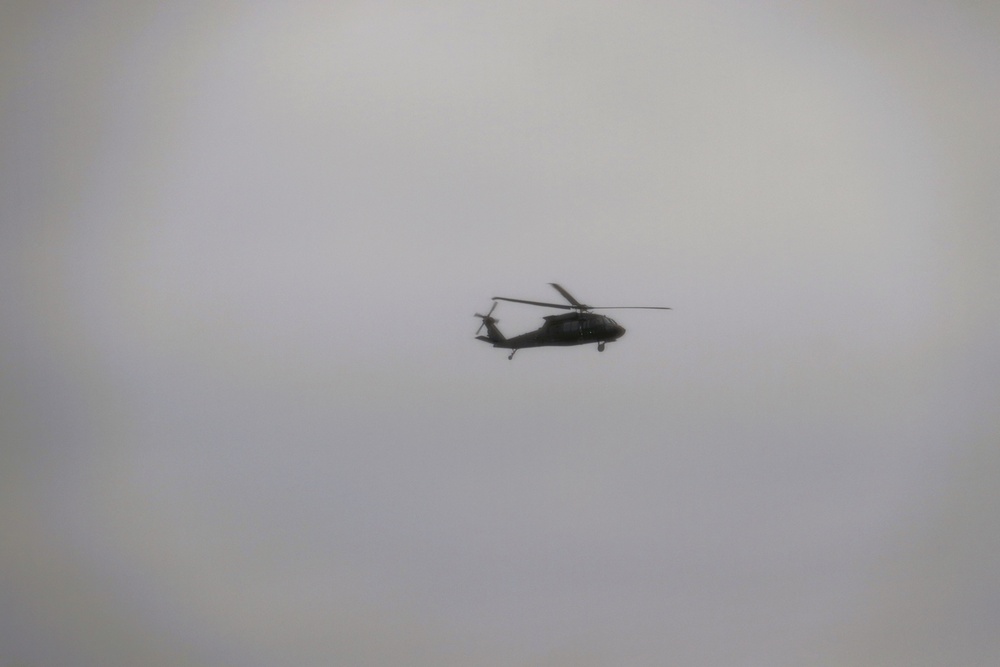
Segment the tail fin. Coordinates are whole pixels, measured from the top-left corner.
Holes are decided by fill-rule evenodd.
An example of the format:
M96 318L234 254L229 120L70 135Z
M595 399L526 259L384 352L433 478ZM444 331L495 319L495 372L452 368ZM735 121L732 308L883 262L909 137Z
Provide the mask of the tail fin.
M497 303L494 301L493 305L486 315L478 314L474 315L482 319L482 323L477 331L477 334L486 326L488 336L477 335L476 339L495 344L507 341L505 337L496 326L497 320L490 316L496 307Z

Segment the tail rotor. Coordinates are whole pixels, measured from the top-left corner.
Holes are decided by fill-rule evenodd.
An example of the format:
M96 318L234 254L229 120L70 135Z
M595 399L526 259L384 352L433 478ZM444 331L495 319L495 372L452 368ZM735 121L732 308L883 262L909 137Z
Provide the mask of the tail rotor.
M498 304L495 300L486 315L476 313L475 316L481 318L482 322L479 328L476 333L478 335L487 324L494 324L498 321L490 316Z

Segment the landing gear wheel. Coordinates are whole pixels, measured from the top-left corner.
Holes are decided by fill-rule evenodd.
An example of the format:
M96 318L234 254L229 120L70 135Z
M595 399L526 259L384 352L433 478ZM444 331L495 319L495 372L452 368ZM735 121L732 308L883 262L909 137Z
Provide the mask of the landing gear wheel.
M599 352L603 352L605 348L605 342L601 341L603 342L599 342L598 346L598 350Z

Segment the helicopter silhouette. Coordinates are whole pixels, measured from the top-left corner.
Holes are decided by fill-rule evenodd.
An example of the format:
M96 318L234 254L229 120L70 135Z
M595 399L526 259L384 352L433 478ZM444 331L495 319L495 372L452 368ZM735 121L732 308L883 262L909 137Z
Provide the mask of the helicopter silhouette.
M508 360L521 348L552 346L572 346L593 343L597 343L598 351L604 352L606 343L612 342L624 335L626 329L609 317L590 312L594 310L617 309L642 309L671 310L669 307L635 306L611 306L595 307L581 303L557 283L550 283L569 303L569 305L493 296L494 303L485 315L475 313L482 321L477 334L485 327L488 335L477 335L475 339L490 343L496 348L511 349ZM499 300L574 311L570 313L544 316L545 323L538 329L509 338L505 337L495 325L499 321L491 316Z

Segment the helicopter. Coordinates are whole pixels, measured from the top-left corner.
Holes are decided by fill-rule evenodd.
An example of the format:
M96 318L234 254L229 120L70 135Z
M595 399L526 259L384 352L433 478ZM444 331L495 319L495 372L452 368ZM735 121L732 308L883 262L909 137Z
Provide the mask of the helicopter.
M632 306L595 307L581 303L559 284L548 283L564 297L569 305L503 297L492 297L494 303L486 314L474 314L483 321L476 333L479 334L485 326L488 335L477 335L475 339L490 343L495 347L512 350L507 359L511 360L520 348L551 346L570 346L597 343L597 350L603 353L606 343L615 341L625 333L626 329L609 317L590 312L594 310L615 309L639 309L672 310L668 307ZM569 313L544 316L545 322L539 329L508 338L504 336L496 326L497 320L491 316L500 300L505 301L573 311Z

